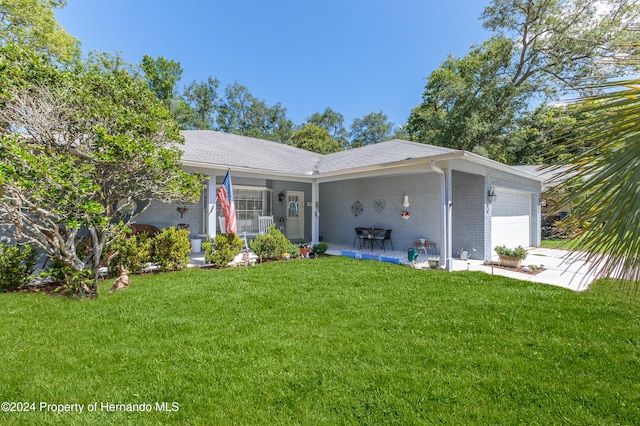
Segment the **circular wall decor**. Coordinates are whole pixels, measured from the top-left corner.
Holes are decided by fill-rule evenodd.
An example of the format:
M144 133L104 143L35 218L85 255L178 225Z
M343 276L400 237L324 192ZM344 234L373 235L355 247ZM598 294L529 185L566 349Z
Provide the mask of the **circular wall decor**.
M352 212L356 217L360 215L363 211L363 206L359 201L355 201L351 207L351 210Z

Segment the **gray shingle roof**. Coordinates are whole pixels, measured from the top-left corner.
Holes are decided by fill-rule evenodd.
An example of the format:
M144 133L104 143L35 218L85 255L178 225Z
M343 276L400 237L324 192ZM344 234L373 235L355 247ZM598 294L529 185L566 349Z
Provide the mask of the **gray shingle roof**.
M319 174L345 171L413 159L426 158L449 153L463 153L457 150L396 139L359 148L323 155L303 150L280 143L214 131L204 130L182 131L186 143L180 147L184 153L182 158L184 162L190 162L221 167L238 167L282 173L304 175L316 170Z
M448 153L459 152L452 149L395 139L389 141L350 150L329 154L320 159L317 169L321 173L326 173L352 169L362 167L368 167L388 163L411 159L424 158Z
M183 152L182 161L226 167L246 168L292 174L303 174L314 169L322 155L300 149L280 143L220 132L207 130L190 130L181 132L185 139L185 144L179 147Z

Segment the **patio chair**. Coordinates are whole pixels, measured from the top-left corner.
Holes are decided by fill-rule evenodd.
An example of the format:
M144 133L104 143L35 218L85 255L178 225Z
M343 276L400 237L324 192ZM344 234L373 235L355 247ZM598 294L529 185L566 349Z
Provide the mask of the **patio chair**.
M359 247L360 249L363 245L363 240L368 239L368 228L359 227L355 227L355 235L353 245L354 249L355 247L356 241L359 241Z
M259 233L262 234L266 234L269 226L273 224L273 216L260 216L258 217L259 221Z
M385 251L386 251L385 246L385 241L389 241L389 244L391 244L391 249L394 250L392 242L390 237L391 235L391 229L386 229L385 228L384 233L380 233L373 236L374 240L379 243L381 248Z

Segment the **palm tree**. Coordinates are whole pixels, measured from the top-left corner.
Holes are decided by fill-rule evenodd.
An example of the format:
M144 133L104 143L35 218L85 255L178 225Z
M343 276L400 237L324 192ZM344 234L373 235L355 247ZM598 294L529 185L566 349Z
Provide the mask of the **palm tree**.
M566 224L580 236L576 250L587 253L588 260L593 262L593 268L601 268L601 274L616 278L639 281L640 275L640 78L622 81L610 81L599 86L604 94L583 99L570 106L569 110L587 118L577 122L575 132L580 137L571 143L582 150L564 164L555 164L555 168L570 165L568 169L559 176L565 180L556 189L561 206L572 207Z

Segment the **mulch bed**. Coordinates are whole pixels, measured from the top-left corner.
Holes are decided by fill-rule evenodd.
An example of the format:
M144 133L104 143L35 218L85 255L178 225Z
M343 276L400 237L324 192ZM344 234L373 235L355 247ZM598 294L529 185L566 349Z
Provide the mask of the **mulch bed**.
M40 283L29 284L24 286L20 286L15 288L8 288L3 290L3 292L10 293L10 292L25 293L31 292L36 293L36 292L51 293L59 293L55 291L60 287L60 283L54 282L38 282Z
M536 275L546 270L544 267L540 267L532 268L525 265L522 265L516 268L504 266L498 262L494 262L488 261L484 263L487 266L491 266L498 269L508 270L525 274L532 275ZM523 269L527 268L528 270Z

